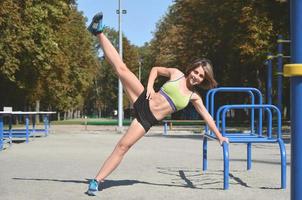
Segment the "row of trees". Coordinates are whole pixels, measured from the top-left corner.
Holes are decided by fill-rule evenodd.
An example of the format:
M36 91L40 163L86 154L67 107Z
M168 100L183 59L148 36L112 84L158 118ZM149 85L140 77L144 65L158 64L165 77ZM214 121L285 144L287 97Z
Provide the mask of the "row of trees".
M86 30L85 19L82 13L78 12L75 2L71 0L2 0L0 4L0 97L0 106L12 106L16 110L33 110L36 103L41 102L41 109L46 110L50 109L60 111L65 111L71 109L81 109L84 103L88 89L89 89L100 66L95 51L92 38Z
M269 0L255 1L245 1L237 0L233 1L223 0L175 0L173 4L166 15L158 24L153 39L150 44L151 54L153 63L150 65L158 65L175 66L182 70L196 57L207 57L213 61L215 70L215 74L220 86L247 86L259 88L265 95L266 87L266 66L264 65L268 52L272 52L277 54L277 35L282 34L285 38L289 38L289 2L285 1L273 1ZM284 80L284 107L287 111L289 107L289 80ZM221 96L223 102L237 102L241 100L237 95ZM288 48L284 54L289 55Z
M19 1L15 0L2 0L0 6L0 106L11 105L21 110L33 108L36 102L40 100L42 109L51 109L59 111L76 110L84 110L85 113L98 115L102 112L107 115L117 108L117 78L109 65L102 57L96 42L86 30L83 14L77 11L76 3L71 0L46 1L34 0ZM268 52L275 52L277 35L282 33L285 37L289 37L289 3L275 0L249 1L237 0L233 1L223 0L175 0L168 10L166 15L159 21L152 40L141 47L134 46L127 38L123 37L124 61L131 70L137 75L141 65L141 82L146 85L150 68L157 65L173 67L177 67L182 70L194 59L198 57L207 57L213 61L216 78L221 86L249 86L256 87L265 92L266 69L263 64ZM118 35L116 31L110 28L105 33L117 48ZM231 96L227 96L224 101L238 101ZM125 109L130 107L128 100L124 98ZM164 79L159 79L155 86L157 89ZM288 92L288 83L285 81L284 87ZM288 98L284 99L288 108Z

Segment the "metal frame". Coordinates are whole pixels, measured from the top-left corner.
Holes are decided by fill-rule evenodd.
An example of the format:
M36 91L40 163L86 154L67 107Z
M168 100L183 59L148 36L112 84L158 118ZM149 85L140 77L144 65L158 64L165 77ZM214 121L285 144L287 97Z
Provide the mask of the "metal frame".
M272 105L262 104L262 96L259 90L252 88L215 88L217 89L210 90L207 95L207 100L206 104L209 109L209 102L211 102L211 112L212 116L216 118L216 126L220 129L223 136L228 137L230 143L243 143L247 144L247 170L251 170L252 160L251 158L252 154L251 148L253 143L277 143L279 144L281 160L281 188L284 189L286 188L286 154L285 147L284 143L282 139L281 126L281 115L280 111L276 106ZM256 133L254 130L254 124L251 124L251 131L248 133L228 133L226 127L226 120L227 112L234 109L248 109L252 111L251 114L254 118L254 109L259 110L258 132ZM214 105L215 92L224 91L222 92L232 91L233 93L234 89L237 92L242 92L255 91L259 96L259 104L254 104L254 101L252 97L252 104L247 104L225 105L219 107L215 115L213 107ZM223 142L222 147L223 147L224 169L224 183L223 188L228 190L229 186L229 144ZM206 131L205 136L203 140L203 171L207 170L207 157L208 147L207 142L209 138L217 140L216 136L210 131ZM274 112L277 113L277 137L273 137L272 132L273 125L272 120L272 111L276 111ZM266 110L267 116L267 124L268 130L266 135L263 134L262 129L262 112ZM254 119L251 119L251 123L254 123Z
M38 134L43 133L46 137L49 133L49 116L50 114L54 114L57 112L29 112L16 111L12 112L0 112L0 151L3 150L3 145L6 143L10 143L10 147L11 146L13 138L25 138L26 143L28 143L31 136L35 137ZM15 115L24 115L25 117L25 129L13 129L12 124L12 116ZM38 129L36 129L36 122L35 124L36 115L43 115L43 118L44 128ZM3 124L3 117L5 117L6 116L10 117L9 118L9 128L5 131ZM32 118L32 128L30 128L30 116L34 116Z

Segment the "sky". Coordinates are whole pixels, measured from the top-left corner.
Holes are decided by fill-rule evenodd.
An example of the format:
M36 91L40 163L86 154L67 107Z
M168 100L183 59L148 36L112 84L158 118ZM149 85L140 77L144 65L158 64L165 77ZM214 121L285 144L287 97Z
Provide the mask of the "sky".
M168 11L168 7L173 4L173 0L121 0L121 8L127 11L127 13L122 15L122 31L128 39L130 43L138 46L142 46L145 42L149 42L153 37L153 33L156 29L156 25L159 21ZM96 12L102 11L104 16L104 24L117 30L118 30L118 14L115 13L118 8L118 4L119 0L77 0L78 10L83 12L83 13L88 19L87 26Z

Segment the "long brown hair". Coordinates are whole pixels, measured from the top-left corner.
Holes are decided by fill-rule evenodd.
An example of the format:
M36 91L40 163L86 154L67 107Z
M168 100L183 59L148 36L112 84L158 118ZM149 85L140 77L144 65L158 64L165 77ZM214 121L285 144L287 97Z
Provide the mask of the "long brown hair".
M186 78L195 68L202 67L205 73L204 80L200 83L200 87L201 87L204 89L211 89L217 87L218 83L216 81L214 77L213 68L212 62L208 59L204 58L200 59L197 59L192 62L187 68L185 74Z

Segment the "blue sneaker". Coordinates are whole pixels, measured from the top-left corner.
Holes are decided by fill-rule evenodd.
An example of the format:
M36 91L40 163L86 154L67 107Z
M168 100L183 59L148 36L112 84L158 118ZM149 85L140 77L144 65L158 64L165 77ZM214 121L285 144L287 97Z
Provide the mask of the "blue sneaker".
M93 18L91 23L88 27L88 31L90 31L94 36L98 35L98 34L103 32L105 26L102 24L103 14L104 13L100 12L96 14Z
M88 195L92 196L96 196L96 194L99 190L98 191L99 183L97 180L94 179L90 181L89 184L87 192Z

